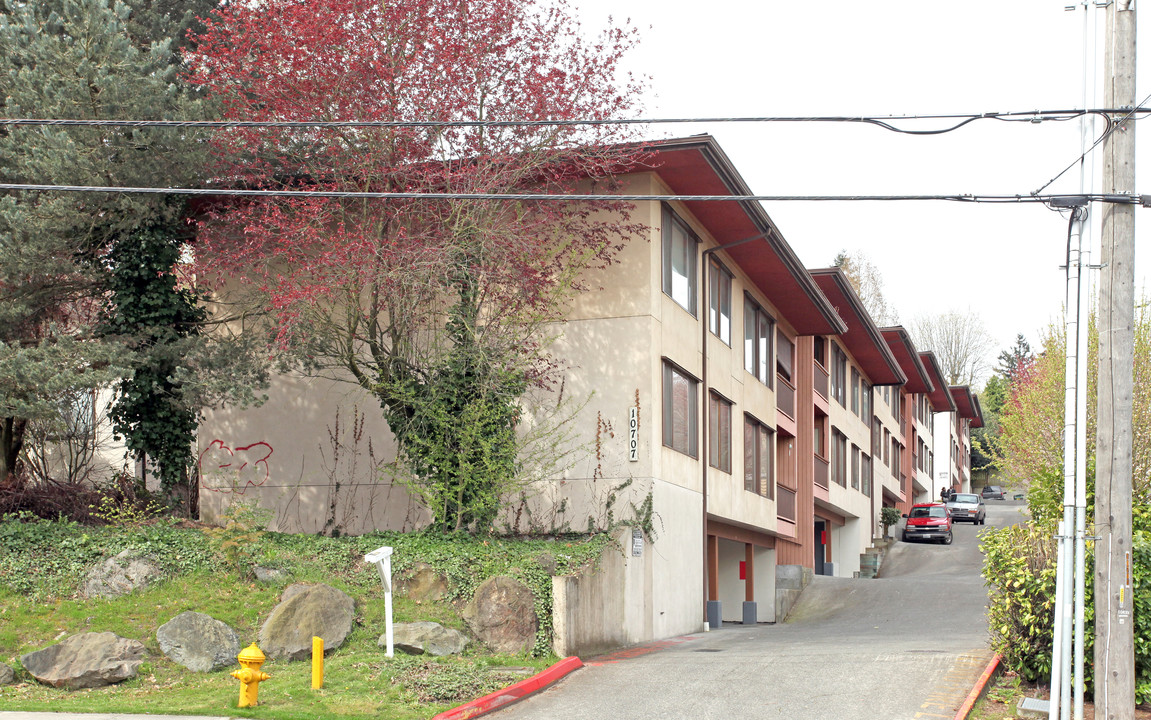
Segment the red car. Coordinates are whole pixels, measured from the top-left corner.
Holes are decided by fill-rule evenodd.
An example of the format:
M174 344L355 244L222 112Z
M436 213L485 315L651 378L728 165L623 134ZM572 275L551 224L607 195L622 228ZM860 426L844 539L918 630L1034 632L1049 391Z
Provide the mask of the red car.
M939 540L946 544L951 544L953 539L951 514L947 507L940 503L925 503L914 505L909 513L903 515L906 520L902 536L904 542L914 539L926 539Z

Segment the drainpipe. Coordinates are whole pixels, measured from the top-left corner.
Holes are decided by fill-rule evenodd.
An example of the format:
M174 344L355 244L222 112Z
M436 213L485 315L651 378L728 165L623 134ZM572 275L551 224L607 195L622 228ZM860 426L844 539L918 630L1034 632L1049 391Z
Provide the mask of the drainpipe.
M716 252L734 247L756 240L766 238L768 231L735 242L706 249L701 254L702 263L700 303L701 329L701 382L704 421L701 428L702 440L700 450L702 506L703 607L705 622L708 616L707 611L709 599L710 575L707 524L708 511L709 425L710 402L708 380L708 354L707 349L709 328L710 302L707 286L710 256Z

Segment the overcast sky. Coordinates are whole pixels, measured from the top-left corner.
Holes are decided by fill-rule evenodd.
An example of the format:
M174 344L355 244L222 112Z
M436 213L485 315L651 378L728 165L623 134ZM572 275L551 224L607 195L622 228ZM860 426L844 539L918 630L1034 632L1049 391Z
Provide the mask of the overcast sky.
M849 115L908 115L1046 110L1082 107L1083 10L1064 11L1070 0L1013 0L997 3L927 1L894 5L841 0L806 2L716 0L688 3L647 0L572 0L587 29L602 27L610 13L639 27L644 40L628 62L630 70L650 77L651 93L646 103L649 117ZM988 364L1022 332L1036 348L1042 328L1061 321L1065 289L1063 266L1068 225L1066 216L1034 204L986 205L937 202L766 203L765 208L808 267L828 267L840 250L866 255L882 271L886 295L905 324L919 314L969 310L979 316L997 343ZM1079 122L1031 124L981 120L946 135L914 137L863 125L789 124L659 126L657 137L707 132L715 136L756 194L796 195L887 194L1031 194L1073 162L1080 153ZM1068 172L1044 192L1080 192L1078 169ZM1137 255L1151 231L1151 217L1137 215ZM1105 25L1104 10L1095 10L1100 31ZM1096 77L1103 58L1100 52L1091 76ZM1101 91L1091 105L1103 107ZM1097 260L1098 229L1092 235ZM1137 295L1144 284L1140 266Z

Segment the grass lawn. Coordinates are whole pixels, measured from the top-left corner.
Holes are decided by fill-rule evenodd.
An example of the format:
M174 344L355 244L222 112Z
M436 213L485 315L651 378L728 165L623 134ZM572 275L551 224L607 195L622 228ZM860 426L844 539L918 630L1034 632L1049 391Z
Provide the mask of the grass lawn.
M256 562L289 570L293 582L324 582L350 594L357 604L354 627L342 646L327 654L323 689L311 690L310 662L267 661L262 669L273 677L260 685L258 707L237 709L239 682L229 675L239 664L211 673L195 673L167 659L158 646L155 629L186 609L205 613L234 627L244 647L254 641L286 585L261 585L231 565L203 529L162 523L145 528L82 528L69 523L21 522L9 517L0 524L0 545L9 550L0 559L0 659L17 671L17 684L0 687L0 706L6 710L204 714L288 720L339 717L424 718L517 681L557 661L541 635L534 654L492 655L474 641L461 656L438 659L402 655L389 659L376 643L384 631L384 598L377 570L361 562L365 551L386 543L395 546L397 576L419 557L441 570L461 598L487 576L504 573L519 577L540 595L546 577L548 598L537 598L537 610L550 604L550 575L535 561L547 553L546 565L570 572L597 557L606 545L600 540L524 541L403 535L356 538L332 538L261 533L248 556L238 559L237 568ZM144 643L147 655L136 678L103 688L67 692L40 684L24 671L18 658L76 633L106 630ZM127 546L155 551L170 575L148 590L111 600L81 598L77 589L87 567ZM418 603L398 595L394 599L394 621L432 620L466 632L455 602Z

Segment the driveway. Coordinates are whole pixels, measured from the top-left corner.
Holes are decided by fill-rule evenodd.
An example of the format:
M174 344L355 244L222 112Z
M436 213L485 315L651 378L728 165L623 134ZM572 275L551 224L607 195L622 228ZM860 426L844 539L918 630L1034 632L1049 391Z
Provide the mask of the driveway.
M914 718L952 718L990 659L985 611L987 596L980 573L982 558L975 535L985 528L960 523L952 546L896 542L888 554L878 580L815 577L784 624L748 626L729 624L715 631L684 636L594 659L554 687L495 713L494 720L633 718L763 718L863 720L910 720ZM1021 520L1020 502L988 501L987 526L1001 526Z

